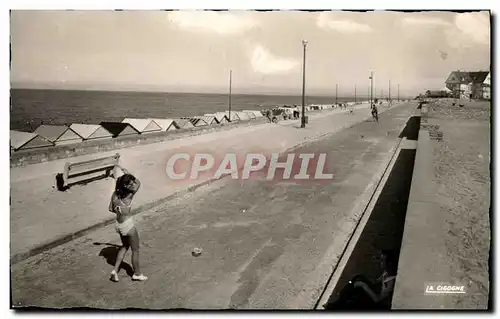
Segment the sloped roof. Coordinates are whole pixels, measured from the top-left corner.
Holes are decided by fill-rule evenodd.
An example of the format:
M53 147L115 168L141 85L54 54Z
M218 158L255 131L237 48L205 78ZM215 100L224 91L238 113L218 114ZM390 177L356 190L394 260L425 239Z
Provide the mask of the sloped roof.
M87 124L71 124L70 128L83 138L85 139L89 137L100 127L99 125Z
M458 83L465 84L470 82L470 78L468 72L456 71L452 71L445 82L446 83Z
M245 112L241 112L239 111L237 112L236 112L240 119L241 120L250 120L250 119L249 115Z
M490 72L484 71L479 71L477 72L469 72L469 75L473 83L483 83L487 77L489 73Z
M78 142L82 142L83 140L83 138L71 129L69 127L55 142L56 145L63 143L69 142L74 143L78 141Z
M39 134L10 130L10 144L12 149L16 150L24 148L43 147L53 146L53 143L38 135Z
M214 121L217 122L217 120L215 116L211 115L205 115L203 116L195 116L191 118L194 119L200 119L204 121L208 124L212 124Z
M446 83L458 83L459 80L461 84L467 84L471 82L476 83L483 83L487 77L490 72L488 71L476 71L472 72L458 71L452 71L445 82Z
M75 123L70 126L70 127L73 131L84 139L103 138L108 137L112 137L112 134L101 126L100 125L90 124L81 124Z
M55 142L60 136L64 134L64 132L69 129L68 128L67 126L51 125L41 125L33 132L38 135L39 135L44 138L51 142Z
M224 113L228 119L233 120L240 120L240 118L238 114L237 113L237 112L232 111L229 117L229 112L227 111L225 112Z
M193 127L194 127L193 123L188 119L182 118L178 119L174 119L174 121L178 124L180 128Z
M155 131L159 131L162 129L161 128L158 124L153 121L149 119L142 119L126 118L121 122L123 123L127 123L131 125L133 127L139 132Z
M150 119L159 125L162 131L165 131L169 129L172 125L177 129L181 128L180 127L177 122L172 119Z
M227 122L228 120L227 116L223 113L215 113L213 114L205 114L205 116L211 116L215 118L217 122L218 123L225 122L223 121Z
M195 126L206 126L210 124L202 118L204 117L184 117L180 119L184 119L189 121Z
M224 117L225 119L225 121L229 121L229 118L227 114L223 112L218 112L213 114L212 114L219 122L220 124L223 120L224 122Z
M100 125L109 132L113 135L113 137L121 136L126 135L139 134L139 132L132 126L128 123L114 122L101 122Z
M242 111L251 119L255 119L256 117L256 115L252 112Z

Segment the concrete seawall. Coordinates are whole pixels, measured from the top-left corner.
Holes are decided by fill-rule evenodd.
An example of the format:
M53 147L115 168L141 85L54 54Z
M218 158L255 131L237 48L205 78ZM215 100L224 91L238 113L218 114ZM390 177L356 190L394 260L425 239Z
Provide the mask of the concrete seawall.
M104 152L134 146L161 142L171 140L178 139L221 131L229 130L238 127L242 127L266 123L268 118L259 118L251 120L234 122L186 129L179 129L174 131L149 133L145 134L126 136L111 139L101 140L90 140L75 144L56 146L52 147L17 151L10 154L10 167L16 167L67 158Z

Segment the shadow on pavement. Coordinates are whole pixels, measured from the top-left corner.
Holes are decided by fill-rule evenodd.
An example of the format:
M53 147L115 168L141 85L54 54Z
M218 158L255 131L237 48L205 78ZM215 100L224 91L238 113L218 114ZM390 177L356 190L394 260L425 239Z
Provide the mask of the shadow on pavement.
M412 116L408 121L405 127L401 133L400 132L399 138L403 138L406 137L408 141L409 140L413 140L414 141L418 140L419 129L420 127L421 117L419 116Z
M380 291L375 279L382 274L380 263L376 262L382 251L389 251L394 261L391 269L386 269L390 275L396 275L397 266L403 233L407 207L410 190L416 150L402 149L392 171L379 197L372 213L363 231L329 300L325 306L325 310L389 310L391 305L392 292L380 302L367 302L365 292L354 289L352 282L360 280L376 292ZM364 299L359 295L365 295Z
M115 244L107 243L94 243L94 245L104 245L108 246L104 248L99 252L99 256L100 256L104 257L106 261L109 265L114 266L116 262L117 255L121 247ZM122 269L126 271L127 275L132 276L134 272L132 266L129 264L123 261L120 267L120 271Z

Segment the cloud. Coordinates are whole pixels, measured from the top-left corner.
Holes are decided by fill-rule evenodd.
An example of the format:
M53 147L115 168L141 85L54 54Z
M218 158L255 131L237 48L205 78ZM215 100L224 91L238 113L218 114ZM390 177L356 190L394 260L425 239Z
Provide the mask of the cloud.
M245 32L251 29L257 25L256 21L247 16L228 12L202 11L173 11L168 13L168 17L171 22L180 28L188 31L201 32L208 32L223 35L233 35Z
M342 20L336 20L328 18L328 12L321 12L316 19L316 23L319 28L327 30L334 30L345 33L364 32L371 32L372 30L370 26L365 24L361 24L353 21L344 19Z
M444 20L439 18L427 17L407 17L402 19L402 23L408 25L415 25L426 26L424 25L431 26L431 25L438 26L448 26L451 24L450 23Z
M253 50L251 56L251 64L254 71L259 73L266 74L270 74L285 73L294 69L299 65L298 61L293 59L274 56L270 52L260 45L257 45Z
M477 13L467 13L457 14L455 18L455 26L465 35L470 39L477 43L484 44L490 44L490 24L489 17L488 13L479 12Z

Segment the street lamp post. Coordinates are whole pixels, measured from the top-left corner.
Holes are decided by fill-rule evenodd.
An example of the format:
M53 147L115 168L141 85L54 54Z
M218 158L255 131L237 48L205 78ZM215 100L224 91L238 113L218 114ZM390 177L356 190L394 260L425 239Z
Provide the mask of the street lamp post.
M305 128L306 121L305 114L305 74L306 54L306 47L308 42L306 40L302 40L303 48L303 69L302 98L302 111L301 124L301 128Z
M370 80L370 107L372 107L373 103L373 72L371 72L371 74L369 78Z
M230 70L229 81L229 99L228 103L229 105L229 120L231 123L231 111L232 103L231 99L232 95L232 70Z

